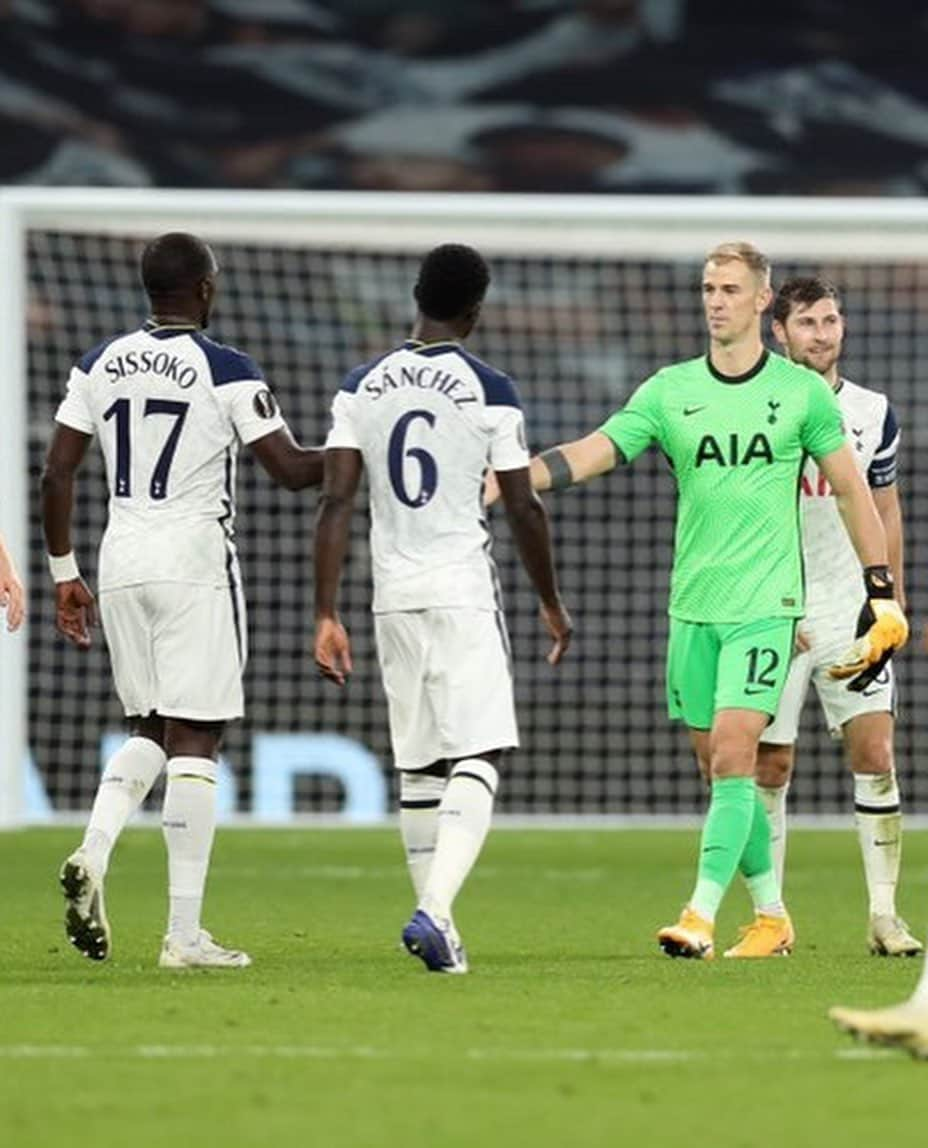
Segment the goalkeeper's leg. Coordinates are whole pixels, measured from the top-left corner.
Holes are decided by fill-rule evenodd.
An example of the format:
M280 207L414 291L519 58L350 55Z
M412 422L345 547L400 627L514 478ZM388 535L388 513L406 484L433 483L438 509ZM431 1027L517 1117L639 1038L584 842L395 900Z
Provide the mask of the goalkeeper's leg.
M717 713L710 740L711 798L702 837L697 882L689 904L704 919L713 920L723 897L736 873L751 836L757 802L754 774L758 740L767 723L767 716L756 711L728 709Z
M739 869L744 877L754 905L755 915L753 922L742 929L739 942L724 953L727 958L758 958L790 954L795 940L794 932L783 903L772 854L770 826L764 802L760 794L756 793L751 830L739 863Z
M741 940L724 954L728 957L762 957L790 952L794 941L794 933L782 900L780 879L777 868L770 823L766 807L766 795L760 788L761 759L759 754L757 765L758 775L754 811L751 827L738 867L745 880L755 908L755 920L741 931ZM710 776L709 739L705 734L696 734L691 731L691 740L705 778Z
M716 912L755 833L750 862L757 893L765 906L779 907L779 890L769 853L769 829L764 836L766 821L754 826L758 804L754 777L759 739L777 708L786 678L795 634L792 620L777 618L724 626L681 624L672 619L668 671L669 710L672 716L682 716L690 727L698 752L709 760L711 798L702 836L697 883L680 922L659 931L658 940L669 956L708 957L713 953L712 934ZM705 727L710 727L707 752L697 747L705 737ZM764 915L755 924L776 920L773 915ZM780 926L789 919L780 917Z
M758 739L768 720L766 714L751 710L725 709L716 714L710 737L711 799L702 834L696 885L679 922L660 931L657 938L668 955L705 958L712 956L712 930L717 910L736 873L750 836L755 814L756 792L754 773Z

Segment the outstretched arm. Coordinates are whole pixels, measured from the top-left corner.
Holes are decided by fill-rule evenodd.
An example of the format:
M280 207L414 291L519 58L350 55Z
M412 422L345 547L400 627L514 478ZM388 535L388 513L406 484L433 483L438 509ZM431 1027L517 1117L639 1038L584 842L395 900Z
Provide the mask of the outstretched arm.
M503 502L522 562L540 599L542 618L555 644L546 658L554 666L561 660L569 645L572 628L571 621L561 601L555 572L547 514L541 501L533 490L528 467L498 472L497 477Z
M531 461L532 486L536 490L559 490L571 485L582 483L614 469L622 459L621 453L609 437L600 431L595 431L581 439L546 450Z
M250 443L251 449L264 469L273 480L292 492L319 485L323 477L323 448L305 448L296 443L288 428L282 427Z
M532 458L529 469L532 488L536 491L560 490L569 486L585 482L609 471L625 459L608 436L599 431L595 431L581 439L553 447ZM491 471L487 477L484 494L486 506L494 505L500 495L499 476Z
M41 481L43 526L52 575L56 584L56 624L59 631L80 649L88 649L91 643L90 628L96 621L95 601L91 592L81 577L73 552L70 533L75 474L82 461L92 436L57 422L47 454Z
M316 635L314 645L315 661L320 672L341 686L352 669L350 646L347 635L337 615L336 602L338 585L348 543L354 498L359 484L363 465L361 451L345 448L332 448L324 452L324 478L316 525L314 545Z

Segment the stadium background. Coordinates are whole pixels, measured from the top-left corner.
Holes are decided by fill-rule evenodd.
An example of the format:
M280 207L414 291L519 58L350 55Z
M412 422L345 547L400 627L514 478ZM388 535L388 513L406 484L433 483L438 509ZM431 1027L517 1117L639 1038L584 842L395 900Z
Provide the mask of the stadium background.
M887 15L817 0L795 0L739 26L726 5L690 0L477 4L452 20L439 5L238 0L180 3L12 0L0 9L0 114L8 141L0 177L11 183L454 190L918 195L927 179L928 93L916 49L927 6L902 3L909 36L902 46ZM545 666L535 609L501 528L496 543L514 642L524 747L512 762L499 804L509 813L694 813L703 796L682 735L665 721L662 692L665 607L673 510L672 485L659 456L652 454L627 471L550 502L566 595L578 625L577 644L559 673ZM697 352L703 343L695 263L517 256L494 259L494 287L473 350L513 373L522 386L533 448L571 437L597 425L656 365ZM356 645L358 671L344 696L324 688L312 670L310 552L315 497L278 493L248 461L240 469L238 536L252 620L248 718L229 733L225 752L239 779L239 807L249 808L252 732L337 729L367 744L387 766L386 720L371 639L363 516L359 516L343 600ZM322 440L331 393L347 369L404 336L411 317L409 290L418 257L240 243L219 245L224 280L213 335L245 348L262 364L295 431L305 443ZM72 363L88 346L145 316L134 268L139 244L108 235L33 232L29 246L29 463L34 491L53 411ZM928 269L920 263L859 264L851 260L822 267L779 266L776 273L824 269L845 291L849 323L846 374L889 391L904 430L901 475L912 569L925 568L923 472L928 416L919 401L928 312ZM56 640L35 503L31 507L30 747L56 811L83 809L93 793L101 734L120 724L102 643L85 659ZM805 812L845 810L850 785L813 709L806 714L794 801ZM928 708L928 669L911 650L901 660L900 775L909 806L925 808L916 752ZM105 516L102 470L95 454L83 480L77 531L86 572ZM307 777L296 787L298 811L338 809L342 795L334 781ZM909 599L917 621L928 605L915 577Z
M663 652L673 513L673 484L659 453L651 452L635 466L549 501L566 598L575 614L577 636L569 658L556 672L546 665L536 606L497 514L497 551L513 638L524 745L509 766L500 805L509 812L596 814L694 812L702 792L683 735L666 721L663 698ZM697 263L496 257L492 295L473 345L478 354L507 367L521 384L534 449L588 432L622 401L636 383L665 361L698 353L703 343ZM315 677L310 655L312 602L310 557L315 494L280 493L244 454L239 476L238 538L251 615L247 718L229 730L225 753L238 774L241 808L250 808L249 757L252 733L337 730L363 742L388 764L386 717L373 651L365 515L356 517L354 547L344 583L343 608L355 642L356 674L341 695ZM411 318L415 255L220 245L223 270L214 336L244 346L261 362L297 435L308 443L324 438L331 395L346 371L404 336ZM30 248L33 329L29 347L30 463L35 485L56 403L73 359L113 329L131 328L145 313L135 274L139 243L110 236L33 233ZM918 265L831 265L823 269L845 288L850 331L845 373L888 389L904 428L901 474L909 533L909 563L917 572L926 559L920 527L928 511L918 486L928 429L918 401L928 276ZM62 645L53 629L52 596L46 590L38 505L33 503L31 552L35 595L30 653L30 737L35 759L58 808L80 808L91 795L101 733L121 723L101 642L87 657ZM846 806L849 783L813 705L806 714L795 800L805 811L830 812ZM909 655L901 666L903 702L899 747L902 781L911 804L925 794L914 747L928 698L928 676L920 659ZM101 461L95 450L81 484L76 531L83 565L93 581L93 548L105 521L106 497ZM308 777L298 784L295 807L302 812L334 811L342 798L336 782ZM913 615L922 616L926 603L916 577L910 580Z

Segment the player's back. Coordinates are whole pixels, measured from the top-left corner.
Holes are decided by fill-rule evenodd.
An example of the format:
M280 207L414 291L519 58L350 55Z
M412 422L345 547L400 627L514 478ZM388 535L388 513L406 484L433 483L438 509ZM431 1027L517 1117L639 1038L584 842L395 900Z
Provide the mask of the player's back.
M528 464L519 399L512 381L451 342L423 345L411 339L382 358L356 369L348 376L333 405L333 428L326 446L355 448L362 451L370 488L375 612L445 607L499 608L499 598L482 498L483 479L487 468L512 469Z
M95 347L75 366L57 420L100 438L110 494L108 525L101 545L99 583L102 590L143 582L174 581L222 585L234 555L231 545L234 504L235 465L238 441L253 441L283 424L258 368L247 355L207 339L197 328L147 325Z

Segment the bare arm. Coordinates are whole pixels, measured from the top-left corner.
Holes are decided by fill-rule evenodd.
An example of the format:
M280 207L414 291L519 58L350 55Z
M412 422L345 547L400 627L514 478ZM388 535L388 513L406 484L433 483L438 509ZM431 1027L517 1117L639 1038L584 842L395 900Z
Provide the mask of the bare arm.
M529 467L497 472L497 479L510 526L523 564L541 601L543 619L555 643L548 656L548 661L553 665L560 661L569 644L571 631L570 620L561 602L555 573L548 520L544 506L533 489Z
M857 466L850 446L845 445L818 460L819 467L835 493L837 504L853 546L863 567L888 566L888 558L886 534L869 489Z
M288 428L281 428L251 443L251 450L269 476L277 483L292 491L319 485L323 477L323 448L305 448L296 443Z
M336 607L337 590L348 543L353 506L363 467L362 456L358 449L334 448L324 452L324 478L316 524L314 547L316 635L314 646L316 663L321 673L342 685L352 668L349 642L345 631L338 619Z
M623 458L610 438L598 430L583 438L551 449L532 459L530 467L533 489L540 491L562 488L569 485L579 484L612 470ZM566 468L562 466L556 455L561 455Z
M901 508L897 485L872 488L872 497L886 535L889 565L893 575L897 599L904 610L906 605L904 582L904 540Z
M549 449L531 459L529 470L532 488L537 491L559 490L571 485L585 482L611 470L624 459L619 450L606 435L598 430L581 439ZM487 476L484 491L484 497L487 507L492 505L501 497L497 473L490 471Z
M0 609L5 609L7 614L7 630L12 631L18 629L22 622L25 611L25 592L14 563L3 539L0 535Z
M90 443L91 436L61 424L56 424L41 480L43 527L49 556L61 557L72 553L71 526L75 476ZM80 649L88 649L91 643L90 628L96 620L95 601L90 590L79 576L56 582L56 624L59 631Z
M83 460L91 440L91 436L56 422L41 479L43 525L48 553L55 556L66 555L72 551L70 532L75 474Z

